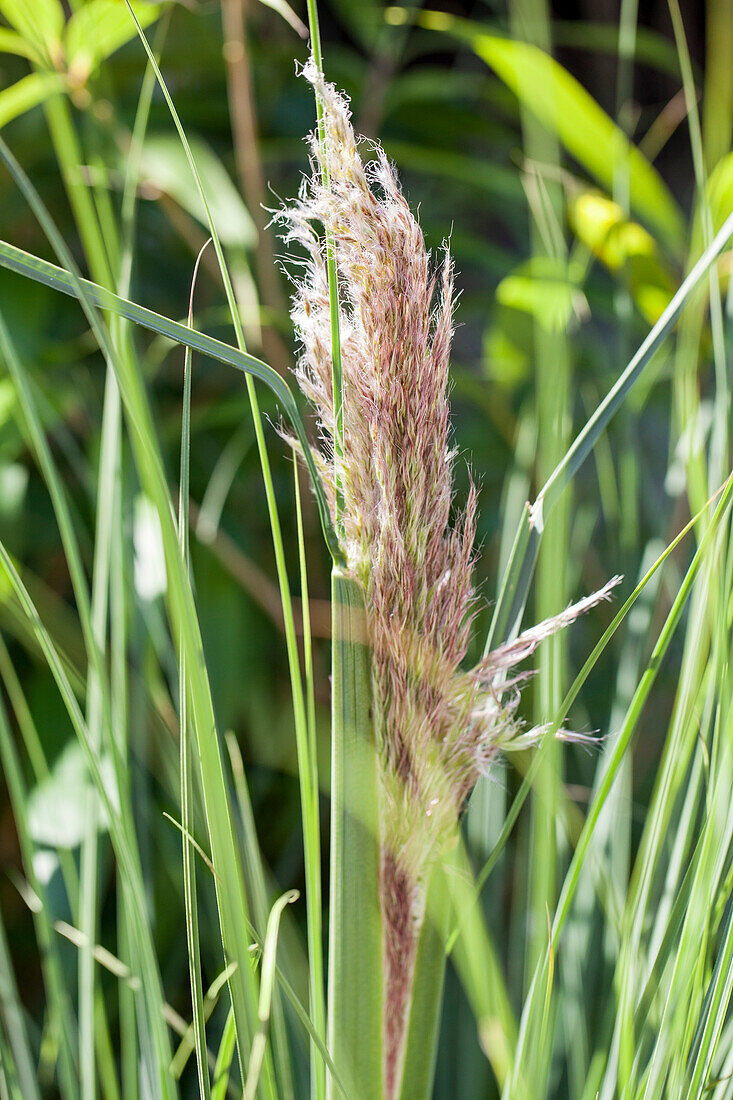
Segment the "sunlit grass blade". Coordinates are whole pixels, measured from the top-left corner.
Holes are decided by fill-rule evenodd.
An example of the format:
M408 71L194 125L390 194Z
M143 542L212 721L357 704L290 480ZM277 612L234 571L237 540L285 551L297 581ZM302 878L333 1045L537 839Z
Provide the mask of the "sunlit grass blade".
M500 834L488 858L476 878L477 890L481 890L487 881L510 836L523 805L529 793L541 763L541 757L546 748L547 740L556 736L580 691L607 646L637 601L660 568L688 534L702 518L711 501L704 509L692 518L642 575L637 584L590 653L569 689L526 773L503 822ZM452 941L450 937L448 941L450 948Z
M456 932L448 940L443 952L451 954L475 1016L481 1048L490 1062L499 1087L503 1088L516 1061L517 1024L495 945L491 939L480 907L467 854L460 839L442 865L440 873L451 904L449 915ZM516 1094L524 1098L524 1083L520 1077L521 1090Z
M126 761L133 750L129 723L128 634L129 602L126 580L126 553L122 449L120 440L116 480L114 486L115 528L112 540L110 594L110 675L113 734L120 746L120 756ZM143 146L148 127L155 83L154 73L148 65L143 77L125 167L125 175L120 206L119 251L120 257L116 288L123 295L129 295L134 261L138 190ZM126 1100L138 1100L140 1085L138 1066L140 1055L134 996L126 983L119 983L120 1075L122 1092ZM132 960L129 909L123 890L118 890L118 955L129 964ZM116 347L124 354L134 356L131 325L118 314L111 319L111 334ZM161 47L167 33L171 14L170 10L159 22L156 34L156 46ZM119 778L129 804L133 803L131 778L127 769Z
M733 990L733 899L729 899L726 911L721 942L694 1041L690 1062L690 1075L686 1096L687 1100L692 1100L710 1089L708 1082L712 1057L724 1026Z
M243 836L245 877L252 902L252 918L254 927L262 937L268 921L268 890L262 856L240 747L233 733L228 730L226 739ZM276 985L272 997L270 1027L272 1036L273 1056L277 1072L282 1100L291 1100L293 1093L291 1062L292 1054L289 1043L280 989ZM325 1071L322 1052L317 1055Z
M206 1026L204 1014L195 865L188 837L192 832L192 808L194 789L192 773L194 758L187 695L187 680L185 648L182 637L179 641L179 681L180 773L181 820L183 832L182 849L187 941L193 1016L194 1039L200 1096L205 1100L209 1099L211 1088L206 1053ZM178 538L183 566L188 573L190 568L189 533L192 363L192 350L187 346L184 358L184 381L181 426L181 445L178 520ZM192 276L188 316L188 326L193 328L193 306L197 274L204 251L209 243L208 239L198 255Z
M196 1022L194 1019L184 1034L174 1055L171 1068L175 1078L180 1079L190 1056L195 1049L195 1036ZM203 997L202 1008L204 1021L207 1022L217 1005L222 991L226 989L228 980L230 976L231 966L217 976L211 984ZM209 1066L213 1069L216 1060L211 1052L207 1048L206 1055ZM189 837L189 842L193 847L193 838Z
M64 489L44 434L28 378L13 345L3 319L0 314L0 353L14 382L27 427L31 445L51 496L71 576L88 655L88 674L87 693L90 734L97 745L101 745L103 721L109 722L110 706L101 660L106 622L106 578L108 574L110 521L113 492L116 434L109 421L115 419L114 396L115 383L112 377L103 420L104 440L101 457L100 484L104 486L98 516L97 538L95 542L95 584L90 602L81 555ZM94 963L89 953L84 951L79 954L79 1049L82 1095L90 1095L95 1087L96 1070L94 1057L96 1026ZM92 943L95 938L97 899L97 808L90 805L88 809L86 838L82 850L80 879L74 881L80 892L70 895L71 905L80 907L80 921ZM106 1031L106 1023L96 1036L97 1042ZM67 886L71 885L67 874Z
M233 1009L229 1010L225 1024L214 1068L214 1077L211 1092L212 1100L225 1100L229 1086L230 1072L236 1045L236 1024Z
M118 789L122 794L126 788L117 743L111 735L111 704L108 678L101 657L106 633L108 580L112 547L113 509L115 505L119 443L119 396L114 376L107 378L100 470L101 494L95 543L94 586L90 600L81 553L65 491L45 435L27 373L17 354L3 319L0 314L0 353L14 382L24 416L31 445L51 498L71 576L88 658L87 702L89 731L94 743L101 749L104 731L105 747L114 763ZM99 1031L100 1018L94 987L94 963L88 951L84 948L79 955L80 1010L79 1038L84 1092L93 1089L95 1077L94 1046L102 1040L107 1028L106 1022ZM97 810L90 806L80 877L72 876L80 891L77 899L76 886L70 896L72 908L80 907L78 918L90 944L96 940ZM129 806L123 795L120 803L123 816ZM67 889L73 881L66 868Z
M247 1077L243 1096L244 1100L255 1100L266 1048L275 979L275 963L280 920L284 907L298 899L297 891L290 891L278 899L272 909L267 924L261 963L260 996L258 1009L259 1027L253 1039Z

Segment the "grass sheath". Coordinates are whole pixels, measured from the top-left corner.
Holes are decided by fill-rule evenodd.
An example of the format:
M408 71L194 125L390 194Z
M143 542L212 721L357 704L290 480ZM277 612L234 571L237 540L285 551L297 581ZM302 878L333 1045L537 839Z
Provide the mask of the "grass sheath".
M329 1051L347 1086L347 1092L357 1100L378 1100L382 1095L382 1019L383 1015L382 938L379 893L378 765L371 701L371 671L363 595L359 583L339 570L332 571L332 733L330 898L328 999ZM327 1095L336 1096L332 1081Z
M449 909L443 883L439 873L434 871L427 886L426 913L419 936L415 964L415 970L405 1043L404 1064L399 1100L429 1100L432 1095L447 958L445 944Z

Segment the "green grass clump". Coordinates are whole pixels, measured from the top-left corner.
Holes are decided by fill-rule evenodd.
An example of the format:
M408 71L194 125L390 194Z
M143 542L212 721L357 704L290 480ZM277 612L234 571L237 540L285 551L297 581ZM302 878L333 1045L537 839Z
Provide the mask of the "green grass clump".
M638 26L636 4L623 2L618 26L552 20L544 0L513 0L503 11L466 14L354 2L298 12L285 3L196 8L137 0L1 0L0 181L0 752L5 810L0 816L0 1097L338 1098L733 1098L731 548L729 277L733 229L731 17L726 5L708 0L706 49L694 53L696 12L669 0L670 30ZM473 534L475 492L459 461L448 476L446 377L433 384L452 337L450 263L440 304L413 280L428 264L423 237L434 251L449 234L460 297L450 372L455 442L479 481L475 560L444 540ZM302 254L273 237L267 188L294 197L306 162L302 138L314 127L314 174L295 209L322 297L303 299ZM322 451L289 373L297 358L284 283L273 260L284 248L300 301L294 325L317 367L299 371L321 419ZM623 573L617 603L557 634L527 622L568 625L573 600ZM445 586L467 583L453 635L430 619L443 598L433 567L445 555ZM377 139L396 164L410 206L387 169L353 141L341 87L350 95L356 130ZM316 105L292 67L307 60L311 35ZM511 665L536 654L519 701ZM660 94L633 101L641 63ZM605 93L593 76L600 58L613 79ZM337 207L361 188L363 208Z

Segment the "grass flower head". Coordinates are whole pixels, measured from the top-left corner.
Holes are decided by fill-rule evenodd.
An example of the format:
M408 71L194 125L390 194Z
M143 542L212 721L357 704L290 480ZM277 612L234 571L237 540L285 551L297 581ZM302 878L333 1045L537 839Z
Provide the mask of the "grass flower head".
M381 901L385 938L384 1095L394 1096L400 1077L412 980L430 867L455 826L473 786L499 752L527 746L541 732L524 730L516 715L522 675L512 671L547 637L607 595L614 583L493 652L473 669L464 669L475 602L473 571L477 492L472 482L461 513L455 517L448 392L455 300L452 262L447 246L439 266L433 266L418 222L380 145L373 146L368 164L362 159L346 101L310 62L304 69L323 106L323 132L311 136L312 164L296 204L277 215L287 226L286 240L305 249L304 272L296 284L293 316L302 351L296 373L300 386L317 413L321 440L319 462L350 572L363 587L372 664L372 705L381 781ZM342 387L341 430L334 399L327 245L333 249L338 277Z

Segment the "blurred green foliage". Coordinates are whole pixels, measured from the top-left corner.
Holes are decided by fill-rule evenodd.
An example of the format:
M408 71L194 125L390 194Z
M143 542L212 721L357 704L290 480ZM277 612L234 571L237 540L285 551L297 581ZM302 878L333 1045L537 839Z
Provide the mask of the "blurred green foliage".
M561 103L544 87L537 47L510 35L510 13L503 4L453 4L441 15L364 0L333 1L321 11L327 76L351 96L357 130L384 143L435 251L449 237L461 292L453 367L454 442L480 482L480 626L486 627L519 504L538 487L535 364L538 331L568 337L573 363L568 415L577 429L609 388L683 277L689 240L701 242L703 229L691 201L692 162L681 126L679 62L666 21L639 29L637 66L629 58L628 97L600 104L582 88L600 55L617 61L616 26L553 16L550 28L563 62ZM293 718L268 520L242 378L219 363L194 359L191 438L192 570L219 728L234 732L244 759L263 856L280 889L302 886L303 870ZM140 0L135 9L149 32L207 185L216 199L213 214L231 264L250 350L285 371L296 355L287 311L289 256L268 225L269 211L297 193L307 157L303 137L314 125L313 101L295 69L308 52L286 5L246 2L238 36L239 0L225 0L235 19L224 32L219 2L150 5ZM69 103L83 158L74 169L89 186L101 224L119 217L122 180L146 60L123 4L107 0L63 5L53 0L0 0L0 127L81 261L77 230L49 136L47 106L57 96ZM681 425L673 406L671 355L664 351L576 480L567 533L567 590L591 591L616 572L636 578L649 540L670 540L690 511L673 475ZM139 586L128 621L133 798L166 998L186 1019L190 1014L178 833L162 812L177 813L176 661L159 597ZM66 487L89 571L94 541L94 495L100 440L105 365L75 302L0 270L0 296ZM170 317L185 318L194 259L207 234L200 205L161 95L156 89L142 158L131 297ZM0 375L0 534L73 674L84 675L83 643L51 504L33 460L14 387ZM35 840L73 849L85 780L55 685L4 579L0 579L0 625L52 771L29 802ZM0 898L18 979L34 1030L43 1028L43 996L28 912L15 886L19 861L15 825L3 790L0 806ZM450 977L435 1096L465 1098L495 1095L463 994ZM177 480L183 362L181 349L135 334L170 481ZM315 635L314 655L321 780L328 786L328 567L313 502L306 492L305 526ZM676 662L668 662L649 708L634 773L632 851L638 839L677 681ZM524 832L506 850L486 901L490 926L511 944L506 967L520 1007L522 947L506 928L515 874L530 841ZM607 729L615 695L613 652L596 666L572 713L575 729ZM49 255L38 228L8 174L0 170L0 236L31 252ZM298 584L290 454L275 431L267 431L294 592ZM125 443L125 552L129 578L151 566L137 502L140 492ZM232 339L215 265L207 254L196 291L196 324L224 340ZM523 152L522 110L527 108L555 133L563 152L551 172ZM708 191L713 228L732 210L733 164L727 150L711 169ZM564 786L582 808L593 781L597 754L572 747L566 754ZM206 889L202 917L203 970L212 981L218 968L213 891ZM101 860L101 941L114 948L115 903L110 860ZM604 621L595 614L572 631L568 664L578 668ZM701 334L696 386L704 397L714 374L708 329ZM532 254L531 217L549 244L545 255ZM619 183L610 151L623 160L631 138L627 181ZM511 795L520 778L508 768L494 782ZM277 424L275 402L262 387L261 408ZM68 920L57 873L51 894ZM558 1068L553 1095L566 1095L567 1079ZM64 943L63 963L73 971L75 949ZM704 85L705 57L698 57L695 77ZM190 1066L184 1079L193 1096L196 1078Z

